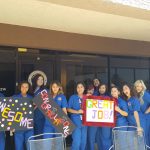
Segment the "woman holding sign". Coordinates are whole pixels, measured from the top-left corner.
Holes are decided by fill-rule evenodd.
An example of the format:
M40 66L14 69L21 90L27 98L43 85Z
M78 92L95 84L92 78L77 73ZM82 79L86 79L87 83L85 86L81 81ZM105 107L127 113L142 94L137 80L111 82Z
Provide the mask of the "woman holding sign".
M87 144L86 149L89 150L94 150L95 149L96 135L99 127L93 126L89 126L87 130ZM94 95L94 87L93 86L89 86L87 89L87 94L85 95L90 96ZM98 88L97 95L95 92L95 96L98 96L99 94L98 95L99 91L99 90Z
M5 148L5 132L1 131L0 132L0 150L4 150ZM0 92L0 97L4 97L5 96L1 93Z
M38 106L35 106L34 117L34 133L35 135L42 134L43 134L44 131L45 117L41 111L36 107ZM44 88L45 90L45 87L46 83L44 82L45 80L43 75L41 74L36 74L32 79L32 89L34 93L32 94L35 96L37 96Z
M135 98L134 94L133 89L130 85L126 84L124 84L122 89L123 95L123 100L124 98L127 102L128 110L128 115L127 119L128 119L129 126L137 126L138 132L140 133L144 130L140 127L142 126L142 128L145 124L145 120L142 118L142 114L140 108L140 102Z
M29 129L31 130L21 131L15 131L15 146L16 150L24 150L24 148L25 146L27 150L29 150L28 144L27 141L28 143L28 138L31 136L33 136L33 129ZM19 88L20 94L12 96L15 98L22 98L24 97L32 99L31 98L33 97L28 94L29 88L30 86L28 82L24 81L22 83L21 81Z
M85 150L86 146L87 134L87 126L83 126L82 123L82 116L83 112L82 108L81 104L82 106L82 100L85 89L85 87L84 83L80 82L76 84L78 85L77 86L76 88L77 94L72 95L69 100L68 104L68 108L67 109L70 114L71 112L71 119L76 126L76 129L73 131L72 136L73 141L72 144L72 148L70 149L75 150Z
M109 150L110 147L112 143L112 128L110 127L99 127L98 130L96 137L96 140L98 145L98 149L101 150ZM102 83L99 87L99 96L103 96L106 97L104 96L108 97L107 89L107 85L103 83L103 85Z
M62 88L62 84L61 86L60 82L56 81L53 81L50 85L50 94L52 98L59 106L63 110L66 115L67 113L67 109L66 111L67 105L67 101L65 96L64 95L63 89ZM53 126L48 120L49 119L46 119L44 129L44 133L54 133L56 132L54 127Z
M117 113L117 120L116 125L117 127L122 126L128 126L127 115L128 117L128 107L126 101L119 97L120 93L120 89L119 91L118 87L115 86L111 88L111 93L112 97L116 98L118 103L118 106L115 106L115 110Z
M150 95L147 91L146 93L146 87L143 81L142 80L138 80L134 83L134 87L136 92L136 97L139 101L140 103L140 107L142 114L141 112L141 116L144 120L145 119L146 124L143 128L146 136L146 144L149 145L150 145L149 141L150 129Z

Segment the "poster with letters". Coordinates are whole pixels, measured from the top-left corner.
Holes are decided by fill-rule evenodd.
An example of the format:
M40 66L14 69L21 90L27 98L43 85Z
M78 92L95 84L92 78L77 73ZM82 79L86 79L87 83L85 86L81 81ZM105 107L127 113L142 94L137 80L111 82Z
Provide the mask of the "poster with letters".
M0 100L0 131L7 131L15 129L16 130L28 130L33 128L33 108L32 99L27 98L23 98L5 97L1 97Z
M61 133L66 137L72 133L75 128L75 126L69 118L56 103L50 96L49 92L48 91L44 89L44 90L39 93L33 100L33 101L44 115L45 115L50 122L55 128L57 131L57 132Z
M84 112L83 117L83 124L89 126L99 126L114 127L116 123L116 117L115 106L117 103L116 104L116 99L108 97L109 96L103 96L105 97L99 96L85 96L82 104Z

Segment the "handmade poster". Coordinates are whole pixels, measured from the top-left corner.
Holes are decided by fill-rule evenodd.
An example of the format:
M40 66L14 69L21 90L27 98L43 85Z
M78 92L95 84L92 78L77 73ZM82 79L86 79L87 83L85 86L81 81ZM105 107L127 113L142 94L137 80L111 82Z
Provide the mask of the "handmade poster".
M7 131L15 129L16 130L25 130L32 129L33 127L33 109L32 100L28 98L21 98L7 97L3 97L5 98L0 98L0 131Z
M116 99L108 97L94 96L86 96L88 97L84 97L83 104L82 104L84 112L83 117L83 124L89 126L99 126L114 127L116 122L116 116L115 111Z
M65 137L66 137L72 133L75 128L75 126L69 118L56 103L50 96L47 90L44 90L40 92L33 100L33 101L41 111L48 119L50 122L55 128L58 132L63 134L64 136Z

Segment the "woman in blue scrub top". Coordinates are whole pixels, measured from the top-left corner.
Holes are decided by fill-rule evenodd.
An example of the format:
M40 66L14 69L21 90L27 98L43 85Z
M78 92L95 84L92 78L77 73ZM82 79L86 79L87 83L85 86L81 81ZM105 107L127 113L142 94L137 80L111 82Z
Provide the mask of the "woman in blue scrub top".
M0 150L4 150L5 148L5 132L1 131L0 132ZM0 92L0 97L4 97L5 96L1 93Z
M137 80L134 84L134 88L136 93L136 97L139 101L140 103L140 107L142 114L141 112L141 116L144 120L145 118L145 124L146 124L143 129L144 129L146 140L146 144L149 145L150 145L149 141L150 131L150 95L147 91L146 93L146 87L143 81L141 80Z
M34 134L36 135L43 134L44 131L45 117L41 111L36 107L38 106L35 106L34 115ZM44 81L44 77L40 74L36 74L33 78L32 81L32 85L33 95L36 96L43 90L45 89Z
M87 131L87 144L86 149L89 150L87 149L91 150L94 150L95 138L96 134L98 127L90 126L88 127L86 128L88 128ZM88 96L92 96L94 93L94 86L90 85L91 86L87 87L87 90L86 95ZM92 138L93 136L94 138Z
M83 126L82 121L82 116L83 112L82 107L82 99L84 94L85 88L85 87L84 83L80 82L78 82L76 88L77 94L72 95L69 100L68 104L68 108L67 109L70 114L71 114L70 117L73 122L76 126L76 129L73 131L72 136L72 145L71 150L85 150L86 146L87 134L87 126Z
M130 85L126 84L124 84L122 88L122 92L123 100L124 98L127 102L128 108L128 115L127 119L128 119L129 126L136 126L139 133L143 131L142 127L144 126L145 122L140 116L141 116L140 103L135 97L134 94L133 89Z
M110 146L111 148L112 142L112 128L110 127L99 127L97 132L96 139L98 147L99 150L109 150ZM105 84L101 84L99 87L99 96L106 96L106 97L108 96L107 89L107 85Z
M111 95L112 97L117 99L118 105L119 106L115 106L115 110L117 113L117 118L116 125L117 127L122 126L128 126L127 115L128 117L128 109L127 102L120 97L119 98L120 93L120 89L119 91L118 87L115 86L111 88Z
M63 91L62 86L60 83L61 82L55 81L53 81L50 85L50 94L52 98L58 105L62 110L62 112L63 110L66 115L67 113L67 108L66 110L67 106L67 101ZM48 120L47 118L45 124L44 129L44 133L54 133L56 132L54 127L53 126Z
M32 136L33 136L33 129L29 129L31 130L21 131L15 131L15 136L14 134L15 140L15 149L18 150L22 150L26 149L29 150L29 147L27 141L28 143L28 138ZM21 98L25 97L27 98L31 98L32 100L32 95L31 97L28 93L29 89L30 86L28 82L25 81L21 82L21 83L19 87L20 93L21 94L15 95L12 97Z

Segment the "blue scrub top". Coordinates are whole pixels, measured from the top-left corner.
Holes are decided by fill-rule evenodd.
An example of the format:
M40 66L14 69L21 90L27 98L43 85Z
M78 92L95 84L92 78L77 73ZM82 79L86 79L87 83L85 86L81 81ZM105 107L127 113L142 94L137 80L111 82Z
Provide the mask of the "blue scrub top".
M118 105L120 109L128 113L128 109L127 102L121 98L119 96L118 101ZM125 118L127 118L123 116L119 113L117 113L117 118L121 117Z
M140 108L140 104L139 99L138 101L135 97L131 97L131 98L127 100L128 110L128 115L127 120L128 118L129 125L137 126L134 116L134 111L137 111L139 114L139 118L141 114Z
M77 111L81 109L82 99L76 94L74 95L72 95L69 100L68 103L68 108L72 109L77 110ZM82 115L80 114L75 114L71 113L70 118L71 116L71 119L73 122L77 127L81 127L82 125Z
M98 87L94 87L94 91L93 95L96 96L100 95L99 94L99 88Z
M82 99L76 94L74 95L72 95L69 100L68 103L68 108L72 109L77 110L77 111L81 109L81 107ZM71 117L80 117L80 114L71 114Z
M49 91L45 88L44 89L42 88L43 89L40 88L34 92L34 96L37 96L41 91L45 89L45 90Z
M122 110L128 113L128 109L127 102L121 98L119 96L118 101L118 107ZM127 117L123 116L119 113L117 111L117 121L122 121L120 122L119 123L123 122L121 123L127 123Z
M108 93L100 94L100 92L98 96L107 97L111 97Z
M67 108L67 102L66 97L62 94L57 95L55 98L52 99L61 107L59 108Z
M21 93L20 94L14 95L12 96L18 98L23 98L23 97ZM33 97L31 95L27 94L26 97L27 98L28 98L32 99Z
M150 94L149 93L145 91L143 97L142 96L144 103L139 105L141 106L140 109L141 107L141 111L144 115L145 113L145 112L150 106Z
M72 95L69 100L68 104L68 108L70 108L78 111L79 110L81 109L82 99L76 94L74 95ZM71 114L71 117L76 117L80 118L80 114Z

